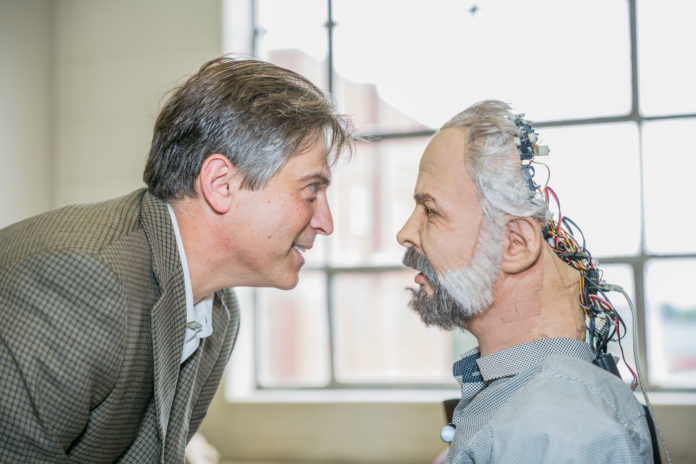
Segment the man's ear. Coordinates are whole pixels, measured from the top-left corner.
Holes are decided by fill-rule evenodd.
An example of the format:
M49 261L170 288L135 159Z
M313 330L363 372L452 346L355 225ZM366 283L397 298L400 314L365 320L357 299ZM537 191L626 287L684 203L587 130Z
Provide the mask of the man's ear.
M200 193L210 207L216 212L220 214L226 213L231 207L234 193L236 169L232 164L228 158L221 154L213 154L204 160L197 182Z
M541 229L538 223L535 219L527 217L510 217L506 225L506 230L501 270L509 274L515 274L523 271L531 267L537 260L541 252L543 242Z

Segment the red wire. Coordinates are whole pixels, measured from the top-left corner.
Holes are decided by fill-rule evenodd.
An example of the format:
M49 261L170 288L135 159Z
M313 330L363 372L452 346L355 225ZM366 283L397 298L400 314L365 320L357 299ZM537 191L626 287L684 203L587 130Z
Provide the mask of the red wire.
M594 301L598 303L602 306L605 311L609 312L613 312L613 308L610 303L603 299L594 295L590 295L589 298Z

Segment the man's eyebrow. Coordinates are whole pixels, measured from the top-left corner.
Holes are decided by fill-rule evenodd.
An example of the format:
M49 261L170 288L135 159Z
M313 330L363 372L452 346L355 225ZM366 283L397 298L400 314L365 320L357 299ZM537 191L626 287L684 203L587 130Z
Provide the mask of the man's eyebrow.
M300 182L303 183L310 181L314 181L320 184L328 186L331 182L330 178L322 174L310 174L306 176L305 176L300 179Z
M427 201L431 201L432 202L437 203L434 197L433 198L430 194L424 193L416 193L415 195L414 193L414 198L417 203L423 203Z

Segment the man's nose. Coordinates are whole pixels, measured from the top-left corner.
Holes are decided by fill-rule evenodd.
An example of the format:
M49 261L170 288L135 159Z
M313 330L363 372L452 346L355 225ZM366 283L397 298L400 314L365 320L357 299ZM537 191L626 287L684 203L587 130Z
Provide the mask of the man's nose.
M326 195L321 195L316 198L314 213L311 221L310 226L317 231L318 234L329 235L333 232L333 220L332 216Z
M407 248L414 247L418 248L419 244L416 221L414 217L415 211L411 215L406 222L398 232L396 237L399 244Z

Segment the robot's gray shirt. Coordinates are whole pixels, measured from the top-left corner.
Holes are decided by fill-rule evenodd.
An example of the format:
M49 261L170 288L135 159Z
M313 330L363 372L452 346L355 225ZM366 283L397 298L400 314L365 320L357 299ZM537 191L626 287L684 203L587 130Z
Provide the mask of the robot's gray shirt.
M452 416L456 429L446 464L476 463L615 463L652 463L652 451L650 435L643 408L630 389L617 377L592 364L593 352L588 344L579 340L555 338L531 341L481 358L477 348L467 352L454 366L454 374L461 386L462 397Z

